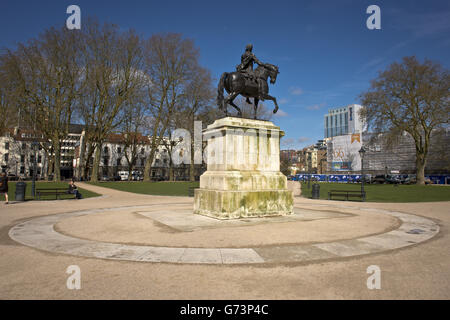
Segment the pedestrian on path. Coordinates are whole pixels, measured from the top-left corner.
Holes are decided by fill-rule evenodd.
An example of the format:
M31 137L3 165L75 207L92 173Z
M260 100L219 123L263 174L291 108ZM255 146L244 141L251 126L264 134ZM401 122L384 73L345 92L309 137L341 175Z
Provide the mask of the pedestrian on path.
M4 194L5 198L5 204L7 204L9 203L8 194L8 179L5 172L2 172L0 176L0 194Z

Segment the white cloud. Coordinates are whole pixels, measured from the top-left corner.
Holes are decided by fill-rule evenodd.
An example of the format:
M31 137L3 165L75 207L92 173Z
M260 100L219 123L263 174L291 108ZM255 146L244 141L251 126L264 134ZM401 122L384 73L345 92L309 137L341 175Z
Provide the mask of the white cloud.
M284 117L289 116L287 115L289 114L284 111L280 109L279 109L275 115L273 116L278 117Z
M293 95L299 95L303 94L304 90L299 87L290 87L289 92Z
M317 104L306 107L307 110L316 111L314 110L319 110L326 105L324 104L326 103L320 103L322 104Z
M311 138L303 136L301 136L297 138L283 138L281 141L281 146L285 148L292 149L300 149L306 142L311 141Z

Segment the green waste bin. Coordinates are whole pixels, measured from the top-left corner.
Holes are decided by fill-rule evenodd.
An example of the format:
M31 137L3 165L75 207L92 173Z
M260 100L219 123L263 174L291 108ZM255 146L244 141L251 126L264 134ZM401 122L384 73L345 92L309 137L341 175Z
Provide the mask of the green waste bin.
M320 185L317 183L316 183L312 185L312 199L320 199Z
M16 183L15 197L15 201L25 201L26 187L27 186L26 183L21 181Z

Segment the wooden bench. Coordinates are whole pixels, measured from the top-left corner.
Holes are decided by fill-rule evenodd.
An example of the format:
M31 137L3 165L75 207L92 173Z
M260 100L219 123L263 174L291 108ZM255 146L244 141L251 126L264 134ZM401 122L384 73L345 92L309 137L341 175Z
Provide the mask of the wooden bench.
M76 195L68 192L70 190L67 188L47 188L43 189L36 189L36 193L39 201L42 195L53 195L55 196L55 200L58 200L61 195L74 195L72 196L76 197Z
M358 198L361 198L362 201L365 201L366 197L366 193L364 192L359 191L341 190L332 190L328 192L328 200L332 200L332 196L344 196L346 200L350 200L348 199L352 197Z

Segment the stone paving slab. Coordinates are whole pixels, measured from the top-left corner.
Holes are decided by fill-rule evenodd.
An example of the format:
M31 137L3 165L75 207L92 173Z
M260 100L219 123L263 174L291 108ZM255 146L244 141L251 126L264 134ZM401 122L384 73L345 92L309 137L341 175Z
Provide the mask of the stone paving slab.
M234 227L256 225L266 223L282 223L300 221L309 221L323 219L348 217L349 214L327 211L314 211L298 208L294 208L294 214L287 216L280 216L261 218L254 218L230 220L221 220L192 213L192 210L181 209L171 210L169 215L167 211L162 210L154 211L137 211L136 213L178 230L183 231L193 231L205 229L215 228Z
M10 229L9 236L14 240L25 245L39 249L56 253L95 258L132 261L202 264L249 264L303 262L356 256L386 251L405 247L425 241L435 236L439 231L439 227L433 220L413 215L385 210L338 206L341 208L354 210L358 209L390 215L399 218L402 223L398 229L381 234L354 239L312 244L277 245L251 248L202 248L180 247L164 247L110 243L81 239L64 235L55 231L54 225L63 219L102 212L127 209L131 210L149 208L149 206L129 206L123 207L78 211L40 217L19 224ZM194 228L196 222L198 228L215 226L219 224L228 223L230 227L249 224L244 221L221 221L192 214L187 218L188 222L183 225L182 216L186 217L186 213L182 209L177 217L163 220L172 225L176 225L181 228ZM311 210L297 207L295 216L274 218L278 222L284 222L315 219L322 219L329 217L347 216L349 214L319 210ZM161 210L151 212L145 210L153 219L164 217ZM250 223L262 223L252 219ZM325 209L327 205L317 205Z

